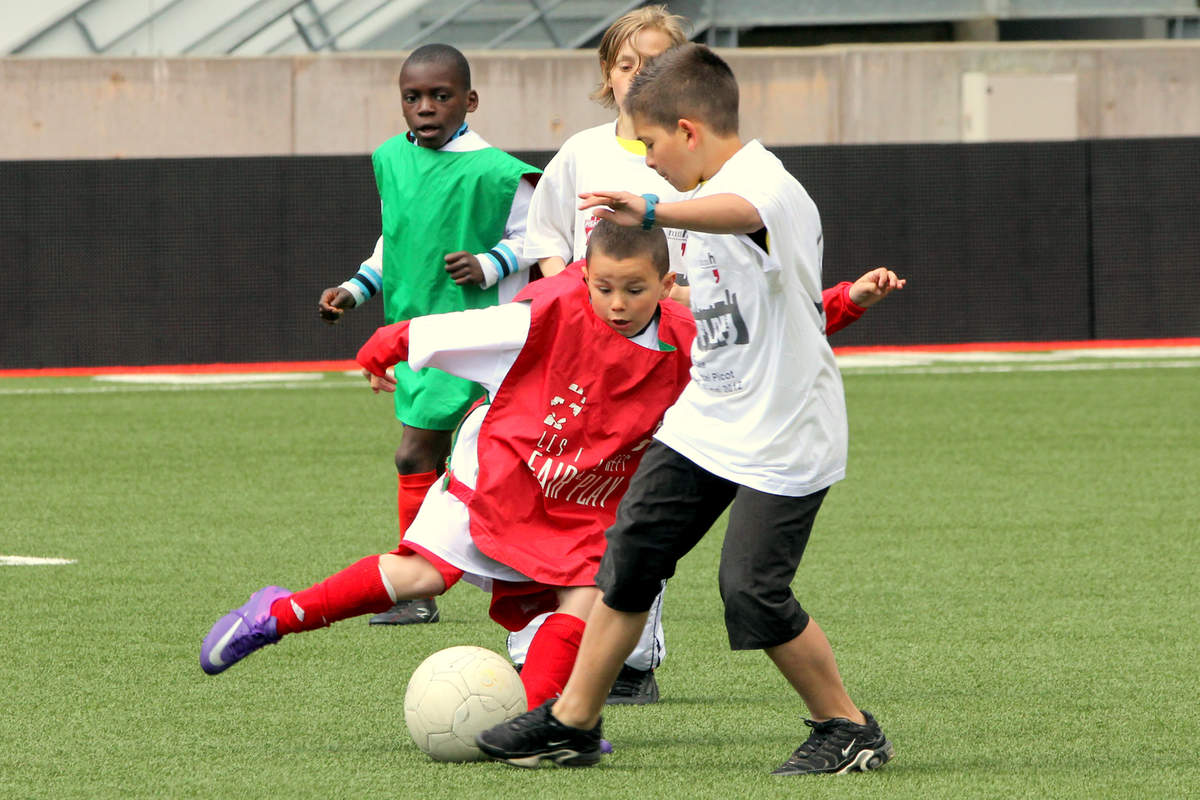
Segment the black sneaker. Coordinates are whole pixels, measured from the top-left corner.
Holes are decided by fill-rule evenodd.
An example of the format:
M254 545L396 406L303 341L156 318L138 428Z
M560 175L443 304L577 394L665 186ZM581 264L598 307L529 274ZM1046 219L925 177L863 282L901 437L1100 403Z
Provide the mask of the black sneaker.
M642 671L624 664L606 700L607 705L641 705L654 703L659 700L659 691L653 670Z
M397 603L389 610L372 616L369 620L370 625L399 625L437 623L440 618L440 612L433 597L420 599L404 600Z
M538 707L508 721L495 726L477 735L476 744L487 756L521 767L536 768L542 760L550 760L561 766L578 767L595 765L602 759L602 720L590 731L563 725L549 712L557 698L550 698Z
M774 775L791 775L825 773L843 774L855 771L865 771L881 767L894 756L893 746L886 738L873 716L864 710L866 725L860 725L843 718L836 718L821 722L805 721L813 730L808 738L785 763L771 773Z

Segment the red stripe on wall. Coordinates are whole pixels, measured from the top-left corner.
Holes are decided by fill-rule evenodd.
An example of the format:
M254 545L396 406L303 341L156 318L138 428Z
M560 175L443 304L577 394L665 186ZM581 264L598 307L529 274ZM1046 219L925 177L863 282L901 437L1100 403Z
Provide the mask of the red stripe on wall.
M116 374L204 374L284 372L329 372L358 370L358 365L352 360L331 361L234 363L138 366L84 367L0 370L0 377L26 378L31 377L65 377Z

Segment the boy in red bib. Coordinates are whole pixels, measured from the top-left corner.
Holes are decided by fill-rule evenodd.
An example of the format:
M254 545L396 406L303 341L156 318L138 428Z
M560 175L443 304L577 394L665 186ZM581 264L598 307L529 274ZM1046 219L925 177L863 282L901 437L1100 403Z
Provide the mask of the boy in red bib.
M585 262L524 289L513 303L491 308L428 316L379 328L357 356L375 391L392 392L397 384L386 368L405 360L412 369L433 367L483 385L488 395L461 423L449 463L448 479L431 487L398 552L367 557L300 593L269 586L254 593L246 604L219 619L201 644L201 667L213 675L286 634L319 628L348 617L385 610L399 600L441 594L463 578L493 593L491 616L512 631L544 611L556 610L535 636L521 674L529 703L535 706L560 691L571 670L587 616L597 595L594 578L605 547L604 532L660 419L687 383L695 325L687 309L667 298L674 282L663 232L629 229L605 222L592 233Z

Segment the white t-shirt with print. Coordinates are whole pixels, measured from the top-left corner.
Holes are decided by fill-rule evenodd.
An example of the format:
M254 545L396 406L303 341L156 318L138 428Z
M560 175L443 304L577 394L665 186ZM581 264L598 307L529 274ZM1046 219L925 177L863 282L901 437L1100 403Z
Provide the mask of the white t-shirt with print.
M597 221L590 209L579 211L579 193L596 191L624 191L636 194L654 193L663 201L682 199L682 195L655 171L645 165L644 153L638 154L623 146L616 135L616 122L587 129L571 136L548 164L535 189L530 203L524 243L524 257L536 259L558 256L568 263L584 258L587 240ZM682 244L686 233L677 229L664 229L668 240L672 271L682 272Z
M656 438L713 474L767 493L803 497L844 478L848 437L842 380L826 337L821 295L822 232L818 210L804 189L757 140L745 144L714 176L695 191L694 198L732 192L756 207L767 229L766 252L749 236L688 232L685 261L698 333L692 349L691 381L667 413Z

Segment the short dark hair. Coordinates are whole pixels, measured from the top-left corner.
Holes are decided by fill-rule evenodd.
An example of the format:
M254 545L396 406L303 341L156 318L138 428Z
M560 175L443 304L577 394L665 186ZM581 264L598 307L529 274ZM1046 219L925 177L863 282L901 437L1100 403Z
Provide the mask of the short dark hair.
M607 220L600 220L588 238L585 257L589 262L594 251L599 251L614 259L621 260L638 257L649 260L660 278L664 277L669 270L669 253L665 235L659 227L648 231L635 227L625 227Z
M463 89L467 90L471 89L471 73L469 63L463 53L451 45L439 43L435 43L422 46L413 51L406 59L402 67L412 64L430 63L448 67L455 73L455 77L460 81Z
M668 130L673 130L680 119L694 120L705 124L722 136L737 134L739 91L735 76L726 62L706 46L693 43L686 43L670 49L649 61L634 78L625 99L625 110L632 116L640 116Z

